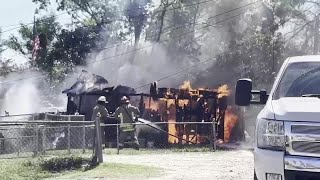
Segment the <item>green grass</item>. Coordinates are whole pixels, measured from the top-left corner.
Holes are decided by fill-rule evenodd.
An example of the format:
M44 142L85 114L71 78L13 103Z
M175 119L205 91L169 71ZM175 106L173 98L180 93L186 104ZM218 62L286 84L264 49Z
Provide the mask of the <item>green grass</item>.
M0 160L0 179L3 180L26 180L24 179L30 180L34 180L46 178L52 176L49 172L41 171L39 167L33 166L29 164L27 164L31 161L24 159L9 159L5 160Z
M64 179L103 178L114 178L118 179L129 178L135 178L141 179L150 177L154 177L160 175L162 171L154 167L137 165L118 164L110 163L105 163L101 164L95 168L90 170L84 171L84 169L82 168L74 170L64 171L54 173L54 172L43 171L39 164L44 161L39 159L4 159L0 161L0 180L26 180L54 179Z
M114 179L124 179L128 178L141 179L160 176L162 172L162 170L161 169L149 166L133 165L125 164L109 163L105 163L100 165L94 169L88 171L82 172L84 171L75 171L71 173L66 173L58 177L53 178L56 179L86 179L95 178Z
M146 166L133 165L123 164L114 164L104 163L95 168L91 170L85 171L81 168L76 170L66 171L55 173L45 171L40 167L39 163L42 161L47 159L66 156L67 152L66 151L62 151L58 153L48 151L45 157L39 158L29 159L25 158L15 159L0 159L0 180L19 180L21 179L34 180L51 178L72 179L94 178L123 179L129 178L140 179L157 176L161 175L163 169L158 169L154 167ZM175 148L163 149L141 149L138 151L133 149L127 148L120 150L120 155L132 155L155 154L163 154L182 153L186 152L190 153L195 152L208 153L212 152L210 148L196 147L179 148L173 147ZM117 155L117 149L105 149L104 152L106 158L110 155ZM87 158L91 156L92 151L88 151L84 154L80 155L81 157ZM219 154L225 151L218 150L212 154Z

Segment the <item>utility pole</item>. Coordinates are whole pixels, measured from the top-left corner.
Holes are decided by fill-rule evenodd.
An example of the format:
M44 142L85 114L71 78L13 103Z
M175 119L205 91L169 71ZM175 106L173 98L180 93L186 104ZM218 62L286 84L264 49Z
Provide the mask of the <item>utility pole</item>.
M319 48L319 29L320 21L319 16L316 16L314 31L314 46L313 53L314 55L318 54Z

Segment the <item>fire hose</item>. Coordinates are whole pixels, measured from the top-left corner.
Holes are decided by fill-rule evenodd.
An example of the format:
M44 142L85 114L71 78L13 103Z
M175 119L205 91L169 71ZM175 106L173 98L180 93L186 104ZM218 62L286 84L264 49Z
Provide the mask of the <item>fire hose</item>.
M170 136L177 138L180 140L183 140L189 143L195 144L197 143L193 143L193 142L177 136L166 131L159 128L155 127L148 123L146 123L140 120L137 121L139 122L150 127L159 131L165 133Z
M183 140L187 142L193 144L197 144L190 141L177 136L172 134L168 132L153 126L148 123L146 123L142 121L137 118L133 118L129 112L128 112L126 108L123 108L128 116L132 118L131 119L135 121L135 122L139 122L150 127L159 131L167 134L174 137L178 138L179 140Z

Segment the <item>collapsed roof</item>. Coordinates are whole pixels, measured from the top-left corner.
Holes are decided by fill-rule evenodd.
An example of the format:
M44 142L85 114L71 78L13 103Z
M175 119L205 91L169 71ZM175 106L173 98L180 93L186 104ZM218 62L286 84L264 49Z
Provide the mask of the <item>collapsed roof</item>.
M134 94L135 92L134 88L133 88L126 86L122 86L120 85L116 87L112 86L110 87L108 82L104 77L94 74L88 72L84 70L82 70L82 72L76 82L69 88L63 91L62 93L70 95L80 95L84 94L99 95L103 95L111 92L121 94Z

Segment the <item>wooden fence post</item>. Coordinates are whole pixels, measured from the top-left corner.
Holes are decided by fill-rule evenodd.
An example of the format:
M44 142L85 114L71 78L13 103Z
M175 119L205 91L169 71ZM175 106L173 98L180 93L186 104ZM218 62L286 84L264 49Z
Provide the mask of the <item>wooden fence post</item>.
M96 151L94 152L97 154L95 154L99 163L102 163L103 162L102 145L101 129L100 124L100 118L101 117L97 116L95 121L96 137L96 142L95 147Z

